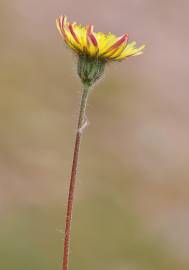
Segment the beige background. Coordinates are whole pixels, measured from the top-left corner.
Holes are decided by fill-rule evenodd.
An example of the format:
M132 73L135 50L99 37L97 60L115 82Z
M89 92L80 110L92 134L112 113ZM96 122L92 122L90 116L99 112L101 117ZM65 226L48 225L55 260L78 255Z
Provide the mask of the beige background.
M118 35L128 32L131 40L136 40L139 46L144 41L147 45L144 55L107 66L105 79L100 82L90 97L88 112L90 124L85 133L82 146L74 216L70 269L149 270L181 270L189 269L189 239L188 235L189 219L189 133L188 48L189 44L188 29L188 1L122 0L83 1L17 0L10 2L1 0L0 7L1 22L0 27L0 64L0 123L0 269L7 270L51 270L60 269L66 199L79 101L81 85L75 73L77 60L70 51L66 49L55 27L55 18L62 13L67 15L69 19L84 24L91 22L95 25L96 31L111 31Z

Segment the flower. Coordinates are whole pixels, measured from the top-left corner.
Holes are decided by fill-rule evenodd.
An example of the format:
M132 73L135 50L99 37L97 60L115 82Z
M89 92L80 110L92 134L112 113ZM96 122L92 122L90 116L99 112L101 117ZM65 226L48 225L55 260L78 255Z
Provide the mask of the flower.
M75 52L80 55L85 55L91 58L99 59L101 61L120 61L128 57L142 54L144 49L145 45L140 46L138 49L136 46L136 42L134 41L128 44L128 34L124 34L123 36L119 37L116 36L111 33L105 34L101 32L95 33L93 25L81 26L74 22L72 23L68 22L66 16L60 16L56 21L57 28L64 39L67 45Z

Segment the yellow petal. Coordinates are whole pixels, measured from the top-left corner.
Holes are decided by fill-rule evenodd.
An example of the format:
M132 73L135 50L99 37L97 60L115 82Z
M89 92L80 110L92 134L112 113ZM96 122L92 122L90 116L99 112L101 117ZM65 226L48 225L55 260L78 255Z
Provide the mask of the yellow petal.
M116 41L117 39L117 37L110 33L107 35L106 35L102 33L97 33L97 38L99 45L99 56L103 55Z
M95 34L93 30L93 25L88 25L87 28L87 35L86 33L87 37L86 36L87 40L87 49L86 49L89 55L93 57L94 56L96 56L99 50L98 43L98 41Z
M86 31L86 28L85 28L80 25L75 25L75 26L74 28L79 38L82 50L87 47Z
M130 43L122 53L121 55L115 58L115 60L121 60L127 57L131 56L138 55L142 54L142 51L145 47L145 45L143 45L138 48L135 47L136 42L131 42L133 43Z

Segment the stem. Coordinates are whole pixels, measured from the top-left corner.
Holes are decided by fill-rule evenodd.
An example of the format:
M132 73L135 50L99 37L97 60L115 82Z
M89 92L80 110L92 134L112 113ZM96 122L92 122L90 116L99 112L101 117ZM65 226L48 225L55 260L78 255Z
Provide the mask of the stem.
M72 213L73 208L74 194L76 181L76 177L78 164L78 160L79 152L81 141L82 132L84 128L85 111L86 111L87 100L89 91L89 86L84 84L84 88L81 100L79 116L78 124L75 142L74 150L72 167L71 174L69 191L68 195L67 208L66 219L65 228L64 249L63 261L62 270L68 270L69 258L69 253L70 239L71 233Z

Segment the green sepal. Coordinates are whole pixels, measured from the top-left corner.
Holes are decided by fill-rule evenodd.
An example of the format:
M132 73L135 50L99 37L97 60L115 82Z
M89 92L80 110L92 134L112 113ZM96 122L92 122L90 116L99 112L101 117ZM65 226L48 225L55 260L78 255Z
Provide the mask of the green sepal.
M79 56L78 65L78 74L81 79L83 84L88 84L86 85L91 86L103 75L105 67L106 62L101 60L97 58L93 58L86 55L81 55Z

